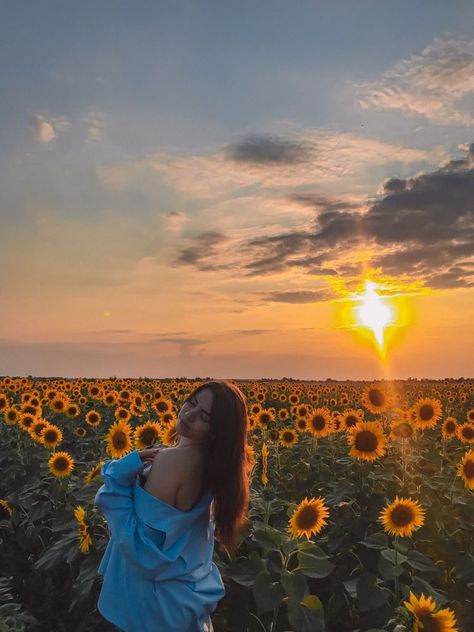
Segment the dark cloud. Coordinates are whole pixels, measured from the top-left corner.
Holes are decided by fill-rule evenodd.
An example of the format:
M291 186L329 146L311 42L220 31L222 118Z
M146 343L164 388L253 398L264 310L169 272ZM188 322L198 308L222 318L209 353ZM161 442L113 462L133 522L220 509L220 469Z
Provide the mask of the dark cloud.
M226 148L225 153L227 159L239 162L273 165L290 164L296 164L306 162L310 159L311 149L307 143L285 140L277 137L265 135L251 135L237 143L233 144Z
M220 263L216 264L212 262L212 257L216 255L216 247L229 240L224 234L216 231L209 231L194 238L195 244L181 250L173 263L177 266L184 265L193 265L201 271L209 271L221 269L227 269L229 266Z
M441 288L466 287L472 285L472 267L460 263L474 256L474 142L469 148L466 159L450 162L435 172L420 174L409 179L389 178L384 182L382 196L371 203L367 212L337 200L332 200L320 195L294 195L290 199L317 208L312 229L306 233L298 232L255 238L247 243L247 250L253 249L254 257L246 266L246 275L251 276L282 271L292 266L301 266L310 274L323 274L332 270L340 275L361 273L356 266L346 263L340 267L333 263L339 256L350 254L350 249L367 246L380 247L380 254L371 261L371 265L382 268L383 272L395 275L412 273L424 277L429 286ZM330 259L331 266L324 265Z
M253 336L265 334L274 332L276 330L270 329L249 329L247 330L235 330L231 333L235 333L239 335L244 335Z
M334 298L331 292L324 290L316 290L312 291L286 291L267 293L264 298L268 301L286 303L310 303L328 300Z

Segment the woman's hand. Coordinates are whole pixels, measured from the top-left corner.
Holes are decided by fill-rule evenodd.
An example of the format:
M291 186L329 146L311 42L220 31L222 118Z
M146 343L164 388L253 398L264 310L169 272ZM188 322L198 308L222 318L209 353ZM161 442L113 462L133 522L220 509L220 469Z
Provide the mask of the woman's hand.
M144 464L151 463L159 451L164 449L168 446L158 443L157 443L152 446L150 446L144 449L139 451L140 458Z

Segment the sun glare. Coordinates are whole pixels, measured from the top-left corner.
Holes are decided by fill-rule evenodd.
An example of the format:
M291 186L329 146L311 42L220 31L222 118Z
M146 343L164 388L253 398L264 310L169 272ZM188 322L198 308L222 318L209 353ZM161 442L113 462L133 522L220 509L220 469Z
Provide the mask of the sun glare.
M338 326L351 331L355 334L357 339L364 343L376 348L379 357L385 360L387 356L388 348L401 333L413 320L413 315L406 296L412 288L405 287L403 281L398 279L390 279L385 282L366 277L358 285L358 290L347 291L341 288L340 293L344 295L338 302L339 306L337 320Z
M393 315L392 310L388 304L378 295L375 289L377 285L370 281L366 281L365 293L362 299L362 305L355 308L359 320L362 325L370 328L373 332L379 346L383 349L384 343L384 328L393 322Z

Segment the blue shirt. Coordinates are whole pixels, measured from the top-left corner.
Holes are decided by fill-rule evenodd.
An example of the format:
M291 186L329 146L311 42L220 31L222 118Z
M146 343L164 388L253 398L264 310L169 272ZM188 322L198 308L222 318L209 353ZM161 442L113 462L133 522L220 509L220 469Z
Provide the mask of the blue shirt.
M104 577L97 606L104 618L126 632L205 632L209 629L210 615L224 595L225 590L219 570L213 561L215 523L211 516L212 494L208 491L190 511L182 511L158 499L140 486L137 476L144 468L137 449L120 459L106 461L100 468L104 483L97 491L94 502L106 517L111 532L111 536L97 572Z

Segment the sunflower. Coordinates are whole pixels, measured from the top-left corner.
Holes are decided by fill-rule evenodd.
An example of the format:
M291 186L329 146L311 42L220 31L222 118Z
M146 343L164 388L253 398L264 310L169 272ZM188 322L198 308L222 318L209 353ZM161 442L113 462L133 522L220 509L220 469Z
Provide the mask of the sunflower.
M390 427L391 430L390 435L390 439L395 440L404 440L408 439L412 437L415 431L415 429L412 423L409 419L398 419L392 421Z
M399 498L397 495L395 501L387 506L380 514L379 520L383 525L385 532L391 535L406 537L411 537L414 531L424 524L425 517L424 512L418 502L408 498Z
M326 519L330 513L324 503L324 499L320 497L308 499L304 498L295 510L289 521L289 525L288 530L291 538L297 538L305 536L309 539L312 534L318 534L327 523Z
M450 439L456 436L457 423L457 419L452 416L448 416L443 423L442 431L442 435L444 439Z
M13 426L17 423L20 418L20 411L16 408L10 407L12 408L6 408L3 417L7 426Z
M87 433L86 429L85 429L81 427L77 427L75 430L75 435L81 438L85 436Z
M267 475L268 459L268 448L267 443L263 442L261 447L262 467L261 480L263 485L265 486L268 484L269 480Z
M143 449L147 446L152 444L159 439L162 431L159 423L149 421L140 426L136 427L134 433L134 440L136 448Z
M41 419L36 419L34 423L29 427L28 431L31 437L37 442L41 442L41 435L44 429L44 428L48 426L48 422L44 419L40 418Z
M287 408L281 408L278 412L278 419L281 421L286 421L289 417L290 416L289 412Z
M13 510L6 499L0 499L0 519L2 519L2 513L4 512L8 512L8 516L10 519L13 513Z
M331 414L327 407L321 407L315 409L311 414L309 418L309 430L313 436L322 437L329 435L333 432L333 427Z
M278 442L280 439L280 433L276 428L272 428L268 431L267 436L268 440L273 443Z
M101 420L101 414L94 410L90 410L86 415L85 419L87 424L91 426L96 427L100 424Z
M457 426L456 430L457 436L460 441L464 443L474 443L474 426L467 422Z
M53 412L58 413L64 413L70 403L66 395L59 394L53 398L50 402L50 407Z
M118 406L114 412L114 416L117 421L127 422L131 419L131 414L129 410L122 406Z
M6 410L8 408L9 404L9 400L6 394L2 393L0 393L0 412L2 412Z
M53 475L59 478L63 478L70 475L74 467L74 460L69 453L64 451L62 452L55 452L50 458L48 462L48 467Z
M28 413L20 413L18 424L22 429L28 432L29 432L34 423L38 421L37 417Z
M107 407L111 407L116 405L118 403L119 399L118 393L115 391L108 391L103 397L103 402Z
M437 421L441 418L442 412L441 402L437 399L433 398L421 398L411 407L415 428L422 430L436 426Z
M164 396L160 396L150 405L160 417L163 413L172 411L173 406L172 401L168 398Z
M358 423L363 421L363 411L359 409L354 409L350 408L345 410L344 410L340 416L342 425L344 429L349 430Z
M467 412L466 418L469 423L474 423L474 407L473 409L469 409Z
M309 420L306 418L299 418L295 420L294 424L298 432L301 433L309 430Z
M375 421L373 422L360 422L351 429L347 437L348 443L352 446L348 455L367 461L372 461L385 454L387 440L380 422Z
M132 448L132 445L130 437L132 430L126 422L122 421L118 421L110 427L106 439L107 444L106 449L107 453L110 454L113 459L122 457L130 452Z
M80 410L77 404L70 404L66 409L65 414L66 412L67 417L72 418L74 418L78 416L80 412Z
M285 447L290 447L299 441L296 432L290 428L284 428L279 432L279 436L281 444Z
M54 424L48 423L46 427L43 430L41 434L40 440L43 445L48 448L56 448L57 445L62 442L63 436L62 431L56 426Z
M79 526L80 548L81 552L88 553L92 543L92 539L89 532L88 526L85 520L85 511L82 506L78 505L74 511L74 514Z
M369 410L373 413L378 413L385 412L390 405L390 399L386 391L382 386L375 383L373 383L366 386L363 390L361 397L361 403Z
M165 445L174 445L177 439L176 424L172 423L165 426L165 427L161 432L160 436L162 441Z
M84 479L86 484L90 483L92 480L101 474L101 468L105 461L101 460L99 463L92 467L86 475Z
M469 450L464 456L458 466L457 472L457 476L463 478L466 487L471 490L474 490L474 450Z
M252 470L255 464L255 452L254 447L247 443L245 447L245 448L247 467L248 470Z
M441 632L457 632L455 614L448 608L436 611L437 605L429 595L427 599L423 593L418 599L410 590L409 601L404 601L403 604L408 610L414 614L415 619L413 623L413 632L428 632L432 631Z
M270 422L275 420L275 415L273 411L269 409L262 409L256 417L257 423L260 427L264 429L268 428Z

